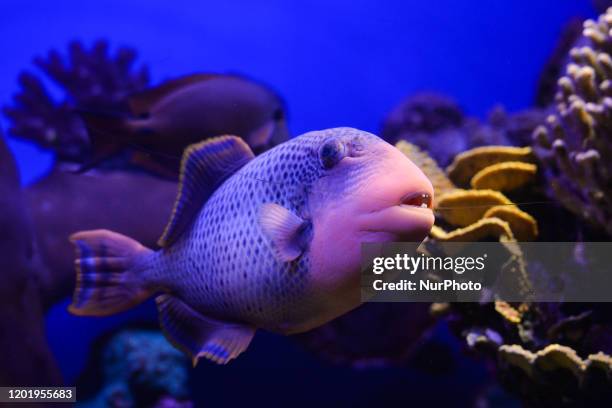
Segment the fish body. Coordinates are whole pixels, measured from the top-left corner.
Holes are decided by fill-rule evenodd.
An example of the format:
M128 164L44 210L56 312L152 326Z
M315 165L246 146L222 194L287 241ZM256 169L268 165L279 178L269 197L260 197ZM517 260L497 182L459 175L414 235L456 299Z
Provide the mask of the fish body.
M184 149L190 145L211 137L230 134L242 137L257 154L288 139L283 103L277 95L262 85L238 76L210 74L197 74L168 81L159 86L131 96L127 101L131 111L129 116L102 114L94 112L80 112L87 126L94 150L94 157L92 165L111 156L128 147L132 148L137 152L136 161L145 165L152 161L178 174L180 158Z
M184 155L180 191L172 218L160 241L162 249L154 253L127 237L106 231L80 232L71 237L79 249L77 288L71 310L78 314L107 314L123 310L156 293L162 327L173 343L196 358L202 356L223 363L235 357L246 348L256 328L287 334L302 332L318 326L358 306L360 302L360 250L362 242L399 241L422 241L433 224L431 205L433 188L423 173L399 151L376 136L352 128L338 128L308 133L277 146L255 158L244 142L234 137L221 137L190 147ZM103 268L121 272L108 282L104 276Z

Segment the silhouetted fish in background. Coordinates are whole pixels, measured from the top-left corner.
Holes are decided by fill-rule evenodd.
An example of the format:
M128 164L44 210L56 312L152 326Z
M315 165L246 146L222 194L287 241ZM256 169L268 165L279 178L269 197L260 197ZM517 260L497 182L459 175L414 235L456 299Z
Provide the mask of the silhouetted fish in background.
M256 154L288 139L284 108L281 99L269 89L255 82L238 76L217 74L195 74L167 81L158 86L133 95L127 100L131 115L101 112L79 111L86 124L94 151L92 161L83 167L83 171L95 166L106 159L130 147L136 151L133 161L155 172L174 178L178 177L180 158L185 147L211 137L230 134L243 138Z
M432 210L433 187L421 170L396 148L371 134L351 128L337 128L308 133L286 142L257 157L240 138L223 135L186 148L181 170L181 184L172 217L160 241L162 249L156 252L123 235L104 230L78 232L70 237L77 247L77 284L70 311L75 314L101 316L121 312L152 296L156 297L162 327L171 342L192 357L195 363L201 355L218 363L225 363L242 353L248 346L257 328L288 334L307 331L351 310L360 304L361 242L422 241L435 221Z

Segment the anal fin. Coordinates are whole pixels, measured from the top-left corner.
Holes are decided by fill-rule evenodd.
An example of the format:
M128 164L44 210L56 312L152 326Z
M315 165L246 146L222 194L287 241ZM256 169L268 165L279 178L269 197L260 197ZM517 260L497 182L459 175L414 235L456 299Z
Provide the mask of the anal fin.
M238 324L222 322L205 317L177 298L167 294L156 297L160 323L165 335L171 343L191 357L194 367L201 356L219 364L225 364L245 351L254 336L255 328Z

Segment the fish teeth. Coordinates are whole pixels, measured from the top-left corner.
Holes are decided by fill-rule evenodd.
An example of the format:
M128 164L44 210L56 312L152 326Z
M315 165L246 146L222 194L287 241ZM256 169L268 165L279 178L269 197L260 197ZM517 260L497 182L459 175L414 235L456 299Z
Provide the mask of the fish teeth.
M423 204L418 205L400 204L400 207L407 208L425 208L425 209L429 208L427 204L425 203L421 203Z

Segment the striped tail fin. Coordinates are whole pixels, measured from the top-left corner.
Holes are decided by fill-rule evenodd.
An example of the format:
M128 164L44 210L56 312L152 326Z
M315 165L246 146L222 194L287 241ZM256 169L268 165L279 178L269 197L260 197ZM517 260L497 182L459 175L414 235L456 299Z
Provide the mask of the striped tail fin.
M124 311L142 302L152 295L153 291L145 287L145 282L142 276L145 266L145 258L154 252L130 238L108 230L94 230L75 233L70 237L70 241L76 246L77 256L75 263L77 274L75 290L72 303L69 307L69 311L75 315L92 316L105 316Z

